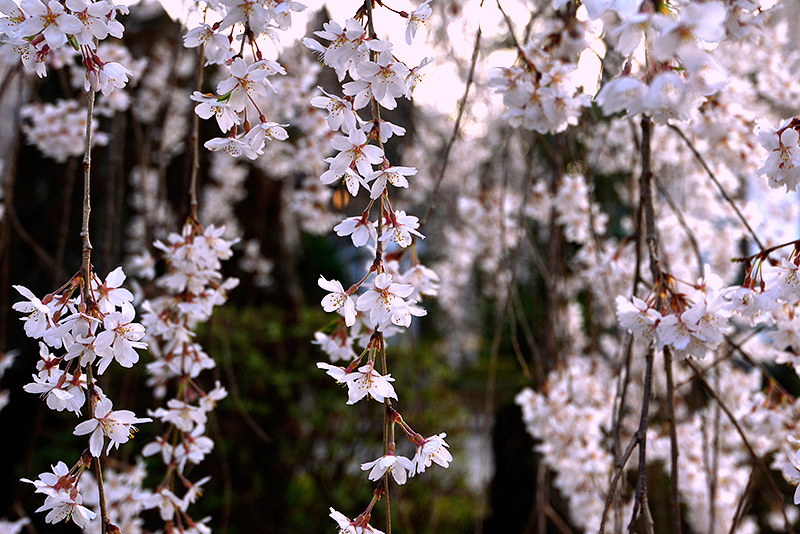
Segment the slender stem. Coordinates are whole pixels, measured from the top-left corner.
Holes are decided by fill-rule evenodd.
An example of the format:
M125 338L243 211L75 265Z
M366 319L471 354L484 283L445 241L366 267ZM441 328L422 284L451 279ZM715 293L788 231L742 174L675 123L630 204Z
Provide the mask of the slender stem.
M452 133L445 148L444 154L442 158L442 163L427 210L420 222L420 227L425 226L435 207L437 199L449 161L451 151L460 131L461 123L466 105L468 94L473 82L480 46L482 33L480 27L477 30L473 47L470 67L465 85L464 93L460 102ZM484 0L481 0L480 7L483 6Z
M90 188L92 133L94 101L95 101L95 91L90 89L88 93L87 102L87 121L85 137L85 151L83 160L84 176L84 187L83 210L82 225L80 235L82 239L82 266L84 290L84 294L85 298L90 298L91 290L91 255L92 247L89 232L89 220L91 211Z
M750 234L754 241L761 249L765 248L763 244L756 233L750 225L732 198L728 194L711 169L703 157L691 141L678 126L672 125L668 126L682 139L693 154L695 158L700 164L706 172L709 177L719 190L722 197L730 206Z
M101 461L99 456L93 460L93 467L97 481L101 516L101 534L107 534L110 521L107 510L106 499L104 489ZM87 386L87 395L89 398L89 404L92 416L94 415L99 396L95 388L95 384L93 376L91 364L86 366Z
M655 346L651 345L650 349L647 351L645 375L643 391L642 406L640 417L640 423L636 433L639 450L639 461L637 481L634 504L631 520L628 526L629 532L633 533L635 529L635 523L641 509L647 509L646 492L646 449L647 441L646 436L649 419L649 406L651 394L653 378L652 374L655 351Z
M379 147L383 150L383 146L380 134L381 124L380 107L374 96L371 96L371 107L373 119L373 128L374 138ZM388 470L384 475L383 479L385 502L386 524L386 534L391 534L391 507L389 493L389 475ZM384 455L388 454L389 442L389 411L392 402L386 397L385 404L383 427ZM368 34L371 39L377 39L373 21L373 0L365 0L367 18ZM378 238L376 249L375 263L379 273L383 271L383 241ZM383 229L382 223L385 198L388 203L387 192L383 193L378 212L377 233L380 239ZM382 331L378 340L380 353L384 374L388 374L388 368L385 351L385 341ZM370 50L370 61L377 62L377 52Z
M669 346L665 346L663 350L666 379L667 393L667 420L668 424L670 441L671 463L670 477L671 481L671 502L673 514L673 532L676 534L681 534L682 530L681 525L681 517L679 487L678 453L679 453L677 431L677 422L675 418L674 400L675 394L672 365L672 353Z
M687 358L686 363L693 371L696 377L701 381L709 395L714 399L736 429L751 457L763 474L772 491L775 495L785 522L785 528L790 534L794 534L792 523L787 516L784 504L784 495L778 488L772 474L762 458L756 453L739 422L730 410L707 380L695 363Z
M192 165L190 183L190 209L191 217L194 222L198 222L197 215L198 215L197 180L200 165L199 156L199 136L200 118L197 113L193 113L192 140ZM204 56L205 42L200 47L199 51L198 66L196 76L196 90L201 92L202 88L204 68Z

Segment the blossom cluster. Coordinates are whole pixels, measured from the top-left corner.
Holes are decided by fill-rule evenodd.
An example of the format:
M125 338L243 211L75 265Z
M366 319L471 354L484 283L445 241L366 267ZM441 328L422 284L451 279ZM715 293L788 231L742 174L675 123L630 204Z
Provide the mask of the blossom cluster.
M394 55L392 42L377 38L373 28L372 10L368 8L361 18L350 18L342 25L330 20L314 35L327 44L310 38L304 40L305 45L318 54L324 65L334 69L341 84L342 96L320 89L322 95L311 98L311 105L327 112L326 122L332 132L342 132L330 141L335 154L327 158L328 168L319 178L323 185L340 186L355 198L364 189L368 204L360 215L346 218L333 227L338 237L349 237L354 247L374 250L374 255L361 279L346 289L341 281L319 277L318 285L329 293L320 301L324 311L340 314L330 334L316 332L316 341L334 362L341 360L349 363L345 368L320 361L317 366L348 389L348 405L370 397L386 405L388 434L383 456L360 465L371 481L388 480L388 473L400 485L435 463L447 468L452 460L444 433L425 438L412 429L393 406L391 400L398 398L386 368L385 339L402 328L409 328L414 317L426 316L426 311L417 305L423 296L434 296L438 289L438 275L420 263L416 250L416 241L424 239L418 218L394 207L392 202L398 189L408 189L418 169L391 164L383 145L393 137L405 135L405 129L382 119L381 109L395 109L399 98L410 98L420 75L418 71L432 60L426 57L417 67L410 67ZM341 533L379 532L368 524L372 507L382 494L384 482L380 482L367 509L353 521L331 508L331 517L338 523ZM433 13L427 0L411 13L396 12L407 21L406 41L411 43L418 26ZM395 429L398 424L416 449L413 459L395 453ZM371 120L366 120L359 114L364 107L371 111ZM382 362L383 374L376 370L377 362ZM360 355L355 354L354 345L362 347Z
M109 36L122 38L124 27L116 18L118 14L125 14L129 11L123 6L116 6L104 0L89 2L85 0L72 0L62 3L55 0L25 0L18 5L10 0L4 0L0 6L0 11L7 16L0 19L0 31L3 35L2 42L8 43L19 56L25 68L35 72L41 77L46 75L48 58L59 55L66 44L79 51L84 69L84 83L86 90L90 89L107 94L126 85L131 72L117 61L104 61L99 54L97 43Z
M39 493L46 494L45 502L37 511L48 511L46 522L53 523L72 518L80 527L86 527L96 514L84 506L79 484L84 469L95 459L129 441L137 423L150 422L150 418L139 418L130 410L113 410L112 400L94 383L92 370L102 375L113 361L128 369L139 360L138 350L146 348L144 327L135 321L132 292L122 287L126 277L121 268L116 268L102 281L92 273L80 272L58 290L40 299L24 286L13 286L26 299L11 306L22 315L26 336L39 340L39 359L31 382L24 386L25 391L40 395L50 409L58 411L69 410L80 416L88 397L91 418L80 423L74 429L74 435L88 435L88 449L71 470L61 461L53 469L53 473L43 473L37 481L30 481Z
M669 283L655 291L645 300L634 296L631 300L621 296L617 297L617 315L621 326L637 337L655 341L658 348L670 347L676 355L703 358L707 351L714 350L723 339L724 331L728 324L727 320L736 308L733 291L722 291L722 280L717 276L709 273L706 265L706 278L691 288L690 295L673 290Z
M215 118L220 129L227 136L211 139L204 144L210 151L219 151L234 157L245 157L253 161L261 155L268 140L287 140L288 134L283 125L269 120L262 110L269 90L276 91L268 78L277 74L286 75L286 70L276 61L264 59L260 42L261 37L277 40L276 30L285 30L291 27L291 13L305 10L305 5L292 1L285 1L262 3L245 0L230 0L211 4L197 3L195 7L202 15L204 21L217 20L213 25L204 22L188 30L184 37L184 47L201 49L207 65L215 64L225 68L226 75L217 85L215 95L195 91L191 98L196 102L195 113L203 119ZM233 48L234 39L242 39L241 48L237 53ZM243 52L248 45L253 55L246 58Z
M606 83L597 95L596 100L606 114L624 112L628 117L643 113L653 117L656 122L665 123L671 119L680 121L688 119L690 115L702 102L728 84L730 75L709 50L725 39L735 40L745 36L754 27L758 27L765 19L758 1L747 4L710 1L701 3L689 3L671 12L661 7L666 5L647 2L606 5L598 3L588 10L590 18L595 19L607 11L614 10L622 21L611 32L617 36L616 50L626 58L623 72Z
M195 339L195 328L210 318L214 307L223 304L227 298L227 292L239 284L236 278L224 279L221 273L222 261L232 257L232 247L238 240L223 239L224 228L203 228L196 222L188 221L180 234L171 234L165 242L156 242L156 247L162 251L168 270L154 281L164 294L142 302L143 322L147 328L147 339L155 360L147 365L149 377L147 383L152 389L156 398L163 399L169 394L176 395L149 415L163 423L164 431L141 450L144 456L160 456L166 468L163 479L143 503L144 508L158 508L161 518L171 528L187 529L192 528L205 529L203 522L193 520L187 513L188 507L195 502L210 476L192 483L187 477L187 464L198 465L213 448L214 442L205 434L208 415L228 393L218 382L210 392L202 389L196 380L202 371L215 367L215 362ZM182 497L177 496L175 486L178 479L186 490Z
M578 58L581 52L589 46L588 33L583 24L573 17L565 19L550 19L548 28L531 36L530 40L518 50L517 64L508 68L498 68L491 74L488 84L503 95L503 102L507 109L503 117L513 126L520 126L541 133L563 132L568 126L577 124L582 109L590 104L591 98L579 90L575 80Z
M766 177L770 186L774 188L786 187L787 191L795 191L800 179L800 134L798 130L800 123L796 118L784 121L777 129L765 123L757 124L755 132L761 145L768 153L768 157L757 173Z

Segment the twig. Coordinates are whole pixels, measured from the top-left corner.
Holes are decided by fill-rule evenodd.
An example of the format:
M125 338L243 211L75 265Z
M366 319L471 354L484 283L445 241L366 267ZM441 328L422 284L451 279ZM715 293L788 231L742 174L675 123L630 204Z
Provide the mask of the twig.
M458 108L457 114L452 133L445 148L442 158L442 164L425 214L420 221L420 227L423 227L427 222L435 207L437 199L449 161L450 153L459 133L469 91L473 82L475 69L480 48L481 36L481 29L479 24L476 34L470 65L463 95ZM484 5L484 0L481 0L480 7Z
M682 530L679 488L678 450L677 422L675 418L674 400L675 394L672 365L672 353L669 346L664 346L663 351L667 390L667 419L669 432L671 460L670 468L671 490L671 501L673 516L673 532L676 534L681 534Z
M603 534L605 531L605 526L608 512L611 506L616 486L634 449L639 442L639 436L637 432L631 438L625 451L622 456L617 462L616 467L616 471L609 485L609 491L607 495L601 519L599 534Z
M760 249L766 248L745 218L732 198L728 194L706 162L693 143L682 131L678 126L671 124L669 126L682 139L693 154L695 158L700 164L706 172L709 177L719 190L722 197L731 207L750 234L754 241Z
M60 279L66 278L67 274L57 263L54 258L47 253L28 232L22 225L13 206L9 204L6 208L7 217L16 233L31 249L42 262L54 273L58 275Z
M631 518L628 527L630 534L634 532L636 520L642 508L648 509L646 501L646 449L647 441L646 436L649 417L649 407L652 385L652 374L655 351L655 346L651 344L646 357L645 375L643 391L642 406L639 426L636 432L636 441L638 445L639 453L639 461L637 482L634 503Z
M743 441L745 446L756 464L762 471L770 487L777 497L781 506L781 510L785 523L786 530L791 534L795 534L790 521L783 505L783 494L777 487L768 467L764 463L762 459L758 456L750 443L744 431L736 418L720 398L715 390L710 385L695 363L687 359L686 363L692 370L705 387L708 394L716 401L733 425Z
M565 522L549 504L544 509L545 515L552 523L561 534L573 534L573 532L566 521Z
M192 112L193 116L192 137L192 163L190 183L190 211L193 222L198 222L197 178L200 166L199 155L199 139L200 117L196 113ZM205 42L199 48L199 53L198 66L196 76L196 91L202 91L203 76L204 70L204 58Z
M702 277L704 273L704 264L698 242L693 232L689 227L681 211L671 196L658 178L654 177L654 182L660 193L665 199L675 215L679 223L684 230L689 240L697 262L699 276Z

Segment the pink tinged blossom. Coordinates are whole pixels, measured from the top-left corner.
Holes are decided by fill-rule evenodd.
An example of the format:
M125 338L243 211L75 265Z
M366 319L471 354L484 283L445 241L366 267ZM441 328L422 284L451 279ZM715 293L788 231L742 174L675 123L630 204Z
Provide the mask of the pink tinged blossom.
M759 174L767 176L769 184L773 189L785 185L789 191L794 191L800 181L800 149L798 145L799 135L797 131L790 127L791 119L783 122L778 129L771 128L768 124L758 121L755 129L759 142L769 153L766 161L758 171Z
M343 133L348 133L355 130L358 118L354 110L351 102L326 92L320 86L319 90L326 96L317 96L312 98L310 102L312 106L327 110L329 115L326 118L327 123L331 130L335 131L341 128Z
M334 227L334 231L341 237L350 235L354 246L359 247L364 246L368 242L377 243L377 232L373 223L360 216L358 217L351 217L344 220Z
M326 370L326 373L337 381L337 383L344 384L347 375L347 371L342 367L336 366L323 362L319 362L316 364L318 368Z
M406 131L405 128L384 120L381 120L379 125L378 132L381 142L385 143L392 137L396 135L401 136L405 135ZM364 127L364 131L368 133L372 132L374 126L374 122L368 122Z
M262 154L265 145L267 141L278 140L284 140L288 138L288 132L284 129L284 125L268 121L264 121L253 127L245 134L244 139L258 154Z
M426 0L421 4L410 14L405 33L405 40L410 46L419 26L426 22L432 12L430 5L431 0Z
M383 150L377 146L368 144L366 134L360 129L351 131L348 137L340 136L335 137L331 142L331 146L340 152L334 158L331 164L331 170L338 172L342 172L349 167L355 167L362 176L366 176L372 173L372 165L380 164L383 159Z
M240 157L243 155L252 161L258 158L258 152L250 144L241 137L226 137L222 138L215 138L206 142L204 146L211 151L221 151L233 157Z
M220 29L224 30L237 23L249 26L254 32L257 35L263 32L266 28L267 23L270 17L262 2L254 0L222 0L219 2L227 7L227 14L221 22Z
M267 97L266 88L267 84L266 77L280 71L271 65L275 62L259 61L248 66L245 60L237 57L230 66L230 76L218 84L217 91L220 95L229 95L229 102L233 110L238 113L244 110L249 99L258 95Z
M34 485L36 493L42 493L48 496L55 496L60 493L68 490L72 487L73 481L69 476L69 468L63 461L59 461L55 466L51 466L52 473L40 473L38 480L34 481L25 478L19 479L23 482L29 483Z
M647 87L639 80L629 76L619 76L606 83L601 89L595 98L596 101L606 115L611 115L625 110L627 116L632 116L640 113L644 111L644 102L647 92Z
M235 52L231 49L229 40L227 36L216 32L208 24L201 24L201 25L188 31L184 37L184 46L188 48L193 48L205 45L204 51L206 59L206 65L213 64L221 64L230 59L234 56Z
M800 298L800 276L798 276L798 265L792 261L787 261L786 258L781 258L780 265L774 268L774 272L778 273L776 286L776 290L779 297L793 305L797 303Z
M35 72L39 78L46 77L46 72L45 55L39 53L35 46L25 39L19 38L8 41L13 51L19 54L21 60L25 68Z
M403 63L393 60L393 55L389 50L380 54L376 62L368 61L363 62L356 69L361 80L369 84L372 95L380 105L388 109L396 108L396 98L409 95L405 80L410 71ZM353 94L349 91L345 90L345 94Z
M107 455L113 447L118 448L120 444L125 443L132 437L136 429L132 425L137 423L152 422L151 418L137 418L134 413L128 410L122 410L112 411L112 401L104 396L97 404L94 411L93 419L78 424L72 433L79 435L91 434L89 440L90 453L95 457L99 457L102 452L105 436L109 438L109 445L106 452Z
M165 423L171 423L179 429L185 432L192 432L196 426L205 426L207 419L207 412L200 408L181 401L177 399L170 399L167 403L167 409L159 408L150 414L159 419Z
M331 507L329 516L336 521L339 530L338 531L339 534L359 534L352 522L345 516Z
M332 168L325 172L320 176L320 180L323 184L328 185L344 183L349 193L355 197L358 193L362 184L366 188L360 176L350 167L343 168L345 169ZM334 158L328 158L327 161L333 164Z
M617 315L620 326L636 337L642 337L647 340L652 340L654 337L656 325L661 318L661 314L652 308L644 301L634 296L631 301L621 295L616 298L617 310Z
M47 44L53 49L61 48L67 41L67 34L78 35L84 28L80 20L73 15L67 14L63 6L57 0L50 0L46 5L38 0L22 0L21 5L22 10L30 16L18 27L18 36L23 37L33 37L42 32Z
M396 187L408 188L409 183L406 177L415 175L418 170L412 167L393 166L376 171L365 177L367 183L372 182L370 194L372 199L376 199L380 197L387 185L390 184Z
M682 351L688 346L692 339L695 327L685 321L682 314L679 318L677 315L667 315L662 318L656 328L658 336L659 346L663 347L668 345L677 351Z
M419 65L410 69L409 74L406 78L406 83L409 92L413 93L417 83L423 79L424 75L419 72L422 68L433 62L434 58L432 57L426 57L421 60Z
M93 82L94 78L87 71L87 76L84 84L87 91L90 86L96 91L100 91L107 96L113 92L115 88L124 88L128 81L128 77L133 75L132 71L127 69L117 62L107 62L99 66L97 73L96 84Z
M448 467L453 458L449 450L449 446L445 441L446 433L442 433L429 437L425 439L417 445L416 453L413 460L415 467L413 474L418 474L423 472L434 463L446 468Z
M387 398L392 398L397 399L395 391L390 382L395 380L389 375L381 375L375 371L371 362L355 371L346 375L343 380L348 386L348 399L347 404L352 405L368 395L378 402L383 402Z
M385 242L390 241L395 243L404 248L410 246L413 241L412 234L424 239L424 235L416 230L419 226L419 221L417 217L408 215L402 210L398 210L392 214L392 218L384 220L385 225L385 229L379 240Z
M794 453L788 455L788 459L784 462L782 471L785 479L791 484L798 487L795 491L793 501L795 505L800 504L800 449ZM795 440L790 439L791 443L796 443Z
M669 119L682 120L686 119L696 100L688 90L686 81L674 71L665 71L656 75L651 82L650 86L644 99L644 104L647 111L652 113L654 121L660 124L665 124Z
M653 52L656 58L661 61L669 60L675 54L680 56L685 49L696 49L696 39L709 43L719 42L725 35L725 21L728 15L728 10L722 3L710 1L701 3L693 3L689 4L681 10L679 20L665 27L662 32L653 42Z
M415 466L413 462L405 457L392 454L387 454L371 462L360 464L363 471L370 471L368 476L369 480L376 481L380 479L388 470L396 481L399 485L405 484L409 473L414 473Z
M76 492L61 492L53 496L47 496L43 505L35 511L38 512L49 511L45 519L47 523L53 524L71 519L79 528L86 528L91 520L97 517L95 513L82 505L82 498L80 494Z
M366 40L366 33L363 27L356 19L351 18L346 21L344 28L333 20L323 24L323 30L314 32L315 36L331 42L327 47L312 39L304 39L304 44L311 49L319 53L323 60L324 64L335 69L339 80L343 80L348 70L354 76L356 65L367 58L370 45Z
M355 304L351 297L343 288L341 282L334 280L327 280L321 276L318 281L318 285L330 293L323 298L321 302L323 309L327 312L339 311L345 317L345 324L349 327L354 325L356 317Z
M107 15L111 12L112 8L105 0L101 0L91 3L84 0L66 0L66 7L79 19L83 26L83 31L75 35L79 44L88 45L94 48L94 39L102 40L108 36L109 32L107 21Z
M171 521L174 517L176 510L185 511L186 508L182 500L178 498L175 494L166 488L162 487L155 492L144 498L142 504L145 509L158 508L160 516L163 521Z
M423 297L437 297L440 287L440 278L436 272L429 268L421 264L417 264L403 274L399 281L413 286L414 291L410 296L413 300L420 301Z
M28 299L27 301L18 302L12 305L12 309L28 315L20 320L25 321L24 328L27 336L36 339L41 338L48 327L54 327L50 309L45 305L29 290L23 286L17 285L11 286L18 291L22 296Z
M413 285L393 283L391 274L381 273L376 276L374 283L375 289L367 291L359 297L356 308L360 311L369 312L369 320L377 326L379 330L383 330L391 324L408 327L411 322L411 316L426 316L425 310L413 306L414 302L403 300L413 292Z
M138 361L139 356L135 349L145 349L148 345L141 341L145 334L144 327L140 324L132 322L135 316L135 310L130 303L124 302L121 307L121 311L107 314L103 320L105 330L97 335L96 344L101 346L110 345L112 350L110 355L104 355L99 365L98 371L101 375L108 366L113 358L124 367L129 368Z
M29 393L37 394L46 399L47 407L58 412L66 409L80 415L81 409L85 401L85 396L81 386L80 377L57 369L48 374L42 375L32 375L33 382L27 384L22 388Z
M6 17L0 18L0 34L12 35L16 34L18 26L25 21L26 17L24 13L16 3L11 0L0 0L0 13L6 14Z
M99 284L97 278L93 282L93 289L100 294L97 303L104 313L110 313L116 311L116 307L121 307L125 303L131 303L134 298L132 293L125 288L121 287L127 277L121 267L117 267L107 275L105 282Z
M353 339L343 331L343 335L336 334L329 336L319 331L315 333L315 339L312 343L320 346L323 351L330 357L332 362L341 361L349 361L357 357L352 347Z

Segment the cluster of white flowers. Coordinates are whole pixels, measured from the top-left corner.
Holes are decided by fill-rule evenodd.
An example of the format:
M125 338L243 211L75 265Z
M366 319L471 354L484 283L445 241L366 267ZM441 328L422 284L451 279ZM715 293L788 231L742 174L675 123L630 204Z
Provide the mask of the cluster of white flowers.
M366 397L387 405L391 433L383 456L361 465L370 480L377 481L390 473L398 485L435 463L447 468L452 458L443 433L426 438L413 431L393 407L390 399L397 399L390 374L380 374L375 368L385 350L385 337L410 326L414 317L424 316L426 311L416 305L423 296L436 296L439 276L419 262L414 241L425 238L419 231L419 218L393 207L390 198L396 188L408 188L418 169L393 165L386 156L384 145L391 137L405 135L405 129L380 118L382 109L396 109L398 98L410 98L419 76L418 70L430 62L428 57L413 69L395 56L391 42L377 38L372 31L372 11L368 8L364 19L349 18L343 26L331 20L314 35L327 42L326 46L313 39L305 39L304 44L317 53L325 65L335 70L342 85L342 96L326 92L311 99L311 105L327 112L326 122L332 132L342 132L330 141L335 154L325 160L330 165L320 178L323 185L342 185L353 198L365 189L368 202L361 215L344 219L334 227L336 235L350 239L355 247L368 247L375 252L362 279L346 289L340 281L320 277L318 285L329 293L321 300L323 310L341 315L330 333L316 332L316 341L334 362L341 360L349 362L346 368L321 362L316 365L348 389L348 404L353 404ZM331 514L342 532L380 532L368 525L371 508L383 492L382 482L366 511L352 521L332 509ZM410 43L419 24L430 16L431 8L427 0L412 13L398 12L407 22L406 40ZM413 460L395 453L395 428L399 424L417 450ZM364 120L358 112L369 106L372 120ZM355 344L364 350L357 356L353 349ZM371 286L363 287L371 277Z
M140 534L144 532L144 521L140 516L141 511L145 508L144 503L151 498L151 492L142 487L147 473L144 462L138 458L136 463L122 472L109 466L104 466L103 475L104 492L107 512L111 523L117 526L122 533L129 534ZM91 472L85 472L82 476L82 483L83 505L95 512L99 518L101 514L99 491L95 478ZM101 534L101 524L97 521L92 521L84 530L84 534Z
M85 147L83 135L86 130L86 111L81 104L74 100L59 100L54 103L36 104L25 106L21 115L30 121L22 127L29 143L35 145L45 156L50 157L61 163L65 162L70 156L79 156L83 154ZM107 145L109 138L106 134L97 130L97 125L93 122L93 145Z
M170 234L166 243L156 242L155 246L162 251L169 269L154 281L164 292L163 296L147 299L142 304L143 322L147 328L147 340L156 360L146 365L150 376L146 384L153 388L155 397L161 399L174 391L175 397L167 400L165 405L149 413L164 424L164 432L142 449L143 456L159 455L166 466L166 473L156 489L143 502L144 509L158 507L161 519L168 524L207 530L203 522L194 521L187 513L188 506L195 502L202 486L210 477L191 483L186 475L187 464L200 464L215 444L206 434L207 416L228 393L218 382L211 391L203 391L196 379L203 370L214 368L215 362L195 339L195 328L210 318L214 307L223 304L227 298L227 292L239 284L236 278L223 279L221 272L222 261L232 257L231 247L239 240L222 239L224 228L209 227L205 229L190 220L185 225L181 234ZM181 498L174 493L176 476L188 490Z
M618 37L615 49L627 59L622 73L606 83L595 99L607 115L624 111L628 117L643 113L653 117L656 122L665 123L669 120L685 120L699 105L730 82L728 72L708 50L726 38L735 39L742 35L742 31L736 32L729 31L735 20L741 20L749 28L761 24L765 18L758 2L751 2L746 5L711 1L700 3L687 3L669 12L655 12L651 2L598 4L588 11L593 19L613 9L622 21L610 32ZM744 11L754 14L749 20L744 17ZM640 50L643 42L645 49L643 55Z
M44 473L33 483L37 492L46 494L45 504L36 511L48 511L46 522L53 523L72 518L77 525L85 528L97 515L84 506L79 484L83 472L92 460L128 441L133 436L134 424L152 421L147 418L137 418L133 412L126 410L112 410L113 403L90 378L92 367L101 375L115 359L122 367L130 367L140 359L137 351L147 347L143 339L145 332L141 324L134 322L133 294L122 286L126 274L118 267L103 281L93 274L79 273L57 291L40 299L24 286L13 286L26 300L15 303L12 308L24 314L24 330L29 337L41 340L37 370L32 382L24 386L25 391L41 395L51 409L59 411L68 410L79 416L89 395L91 418L78 424L73 431L75 435L89 435L88 448L79 462L71 470L61 461L53 469L53 473ZM61 351L62 355L54 355L51 350Z
M800 134L797 129L800 125L800 121L794 118L785 121L776 129L765 123L759 123L755 130L760 144L768 153L768 157L757 173L766 176L769 184L772 188L779 188L786 185L787 191L795 191L800 179Z
M543 441L535 447L546 463L557 473L553 483L570 502L571 517L577 525L589 532L598 530L609 479L612 474L614 460L606 442L612 426L611 417L614 408L615 392L609 385L614 383L613 371L607 366L597 363L590 358L572 357L563 369L551 372L547 381L548 386L540 394L527 387L516 396L515 401L521 407L523 420L529 433ZM574 431L580 427L580 434Z
M204 144L210 151L220 151L234 157L244 156L253 161L261 154L267 141L288 139L284 125L268 120L262 109L269 90L275 90L268 77L279 74L286 75L285 69L277 62L263 58L259 40L263 36L277 41L276 30L287 30L291 25L291 13L305 10L305 5L290 0L263 3L246 0L228 0L214 3L197 3L197 11L203 11L203 21L218 19L213 25L203 23L189 30L184 37L184 45L188 48L202 48L207 65L214 64L226 67L228 75L218 83L216 94L206 94L196 90L191 98L198 103L195 108L197 115L204 119L215 118L220 129L227 136L211 139ZM234 39L242 39L242 49L237 53L232 47ZM253 54L246 59L242 52L248 45ZM258 119L257 123L251 126L251 119ZM244 35L237 34L243 27Z
M541 133L563 132L568 126L577 124L582 109L590 104L591 98L579 90L575 80L579 54L589 46L583 24L573 17L566 22L559 19L550 19L548 29L531 36L530 41L518 50L517 64L509 68L499 68L491 74L488 84L503 95L503 103L507 108L504 118L513 126L520 126Z
M7 16L0 19L1 41L9 44L20 57L25 68L35 72L41 77L46 75L48 57L59 54L66 44L80 52L84 69L84 83L86 90L102 91L106 95L111 93L114 89L124 87L132 73L119 62L102 60L96 43L110 36L121 39L125 28L116 18L118 14L127 14L127 7L114 5L104 0L89 2L85 0L70 0L64 3L53 0L46 2L39 0L24 0L19 5L11 0L4 0L0 5L0 11Z
M736 287L723 291L721 279L709 271L706 265L706 277L695 285L688 294L677 292L669 281L664 281L663 285L655 289L647 299L617 297L617 314L620 325L636 337L655 341L659 349L668 346L678 355L682 357L693 356L700 359L704 358L707 352L715 349L722 340L728 323L727 319L736 309Z

